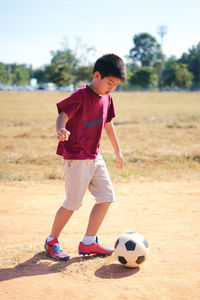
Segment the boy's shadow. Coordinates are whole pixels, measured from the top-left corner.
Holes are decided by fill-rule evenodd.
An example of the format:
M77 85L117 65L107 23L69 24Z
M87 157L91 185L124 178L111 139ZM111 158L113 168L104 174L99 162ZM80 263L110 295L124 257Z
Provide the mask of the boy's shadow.
M42 251L33 256L32 258L11 268L4 268L0 269L0 282L21 277L28 276L32 276L43 275L51 273L58 273L63 271L70 265L78 262L90 260L95 258L98 256L88 256L83 257L77 256L79 257L74 257L71 259L67 261L57 261L49 257L46 251ZM52 262L56 262L54 263L52 265Z
M75 257L67 261L55 261L49 257L46 251L42 251L33 256L32 258L11 268L4 268L0 269L0 282L17 278L28 276L32 276L43 275L52 273L56 273L63 272L70 264L91 260L99 257L95 255L80 257L81 256ZM104 279L115 279L130 276L137 273L140 269L139 268L133 269L128 269L119 264L111 264L109 265L105 265L95 271L94 276Z

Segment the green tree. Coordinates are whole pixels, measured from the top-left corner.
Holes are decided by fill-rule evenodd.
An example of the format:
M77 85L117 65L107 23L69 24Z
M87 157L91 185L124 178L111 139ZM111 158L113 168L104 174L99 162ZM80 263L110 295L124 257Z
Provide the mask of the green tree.
M133 86L145 89L155 87L157 86L158 78L158 76L154 71L153 67L147 66L149 67L142 67L137 69L133 74L130 79L130 81Z
M200 42L196 45L198 46L194 46L190 49L189 49L188 53L183 53L180 59L179 58L179 62L187 65L188 69L193 75L193 83L194 87L200 87Z
M30 68L23 64L19 65L15 64L12 64L11 67L11 78L12 84L20 85L24 85L29 84L30 76Z
M182 64L178 64L175 70L176 80L176 85L181 88L187 88L191 87L192 84L193 74L188 70L186 65Z
M80 66L77 68L76 75L76 82L83 81L83 82L87 82L92 81L93 75L92 77L93 73L93 66Z
M129 57L133 60L132 61L136 63L140 63L142 67L147 66L155 66L153 65L159 62L160 64L162 56L160 45L154 37L147 33L141 33L139 34L134 36L133 39L134 46L130 51Z
M74 82L76 70L78 62L75 56L69 48L68 50L60 51L62 50L53 51L51 52L52 58L50 66L46 68L46 77L48 81L56 83L58 86L67 85L68 85Z
M187 65L177 62L174 57L171 57L167 62L165 68L163 72L163 85L166 87L174 88L175 87L183 88L187 88L191 87L192 83L193 75L187 68Z
M46 80L47 67L43 68L38 68L34 70L33 69L32 76L34 78L36 78L38 83L45 83L47 79Z
M7 82L8 84L8 66L4 65L6 64L0 63L0 83L6 84Z

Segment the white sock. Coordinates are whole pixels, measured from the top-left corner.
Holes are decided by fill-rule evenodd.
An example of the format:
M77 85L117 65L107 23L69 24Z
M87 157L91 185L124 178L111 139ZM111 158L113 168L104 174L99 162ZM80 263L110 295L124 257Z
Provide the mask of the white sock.
M50 234L47 238L47 242L49 242L53 240L55 238L51 237L51 236Z
M92 244L96 242L96 236L84 236L83 240L82 241L83 244L88 245Z

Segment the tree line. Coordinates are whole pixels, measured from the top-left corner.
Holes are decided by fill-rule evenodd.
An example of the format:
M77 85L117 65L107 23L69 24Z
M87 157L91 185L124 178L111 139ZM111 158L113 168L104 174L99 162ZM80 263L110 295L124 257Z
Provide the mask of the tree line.
M158 87L161 89L175 89L179 88L184 89L200 89L200 42L195 46L189 49L187 53L183 53L179 59L174 56L167 58L163 53L160 45L154 37L147 33L142 33L134 36L133 41L134 47L131 49L128 57L129 61L128 66L129 76L128 81L131 86L141 89L141 88L146 89Z
M155 37L147 33L141 33L133 36L133 45L125 59L127 68L127 78L126 82L120 84L119 89L126 90L133 90L166 89L188 89L195 90L200 89L200 42L195 46L189 49L187 53L183 53L179 59L174 56L167 58L163 53L161 46ZM51 51L51 63L40 68L33 69L31 65L21 64L6 64L0 61L0 83L14 85L28 85L31 78L36 78L39 85L40 84L51 82L55 83L58 87L72 84L76 87L92 80L92 75L93 63L88 61L88 55L94 52L94 48L83 45L81 55L69 48L65 48L61 50Z

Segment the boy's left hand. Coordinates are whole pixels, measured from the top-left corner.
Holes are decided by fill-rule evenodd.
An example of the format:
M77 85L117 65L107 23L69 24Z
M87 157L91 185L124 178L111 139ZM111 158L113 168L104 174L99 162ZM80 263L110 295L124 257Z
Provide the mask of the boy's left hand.
M119 169L122 169L123 167L124 160L122 154L120 150L119 152L115 152L116 160L116 164Z

